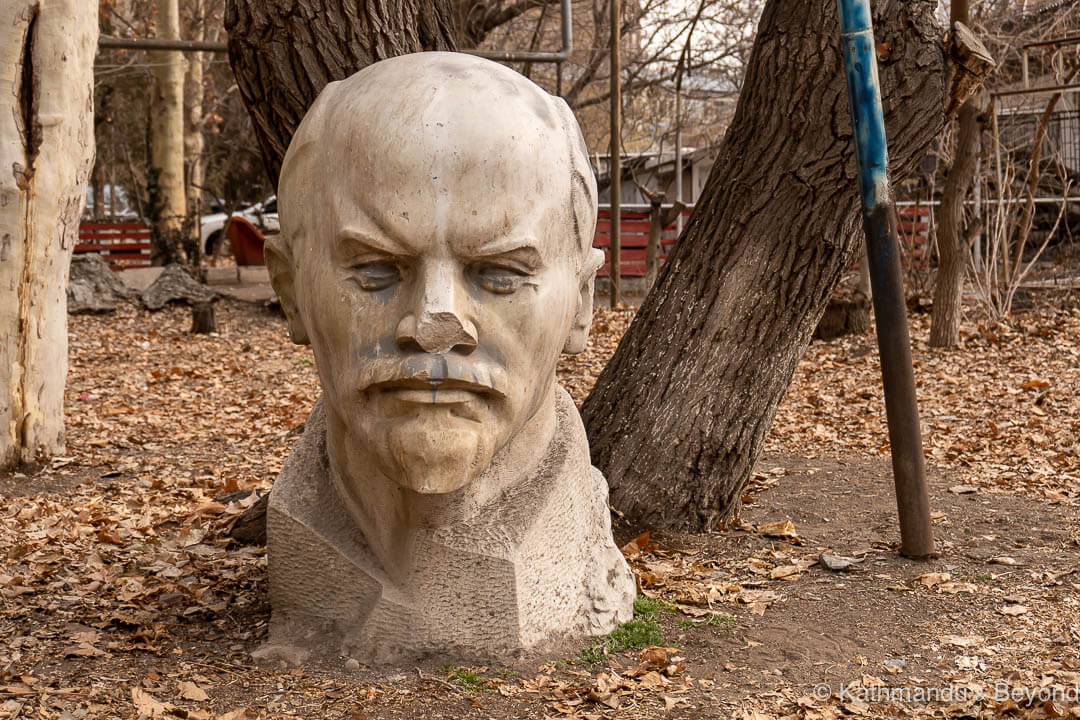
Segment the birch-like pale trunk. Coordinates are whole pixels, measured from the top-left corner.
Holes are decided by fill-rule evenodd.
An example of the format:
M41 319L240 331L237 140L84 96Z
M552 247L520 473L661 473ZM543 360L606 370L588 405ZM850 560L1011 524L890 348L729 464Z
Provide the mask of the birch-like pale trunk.
M204 89L203 85L204 67L203 52L193 52L186 55L187 65L184 83L185 111L184 151L187 169L186 178L186 209L193 219L193 236L199 238L199 218L202 213L202 187L205 183L205 178L203 127L203 111ZM203 0L189 0L195 18L191 40L206 40L206 29L205 6Z
M81 0L4 0L0 5L0 143L0 464L7 469L17 464L38 462L64 450L63 394L67 368L67 329L66 290L69 268L94 157L93 101L93 64L98 38L98 3Z
M173 51L154 51L150 53L155 80L151 108L150 140L151 152L150 185L150 211L153 234L152 261L156 264L185 261L180 244L181 234L186 214L186 193L184 176L184 59L181 53ZM180 39L178 0L156 0L156 37L166 39Z

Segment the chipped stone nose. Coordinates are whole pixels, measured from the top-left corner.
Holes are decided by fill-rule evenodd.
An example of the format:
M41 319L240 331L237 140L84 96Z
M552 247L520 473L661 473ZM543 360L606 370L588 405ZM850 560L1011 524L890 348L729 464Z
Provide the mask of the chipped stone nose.
M473 323L466 318L463 308L458 307L459 296L465 294L465 289L457 287L453 272L437 263L421 275L420 301L414 311L402 318L397 329L397 340L399 347L435 354L443 354L453 351L468 354L477 347L477 332Z
M475 328L469 321L464 321L452 312L423 313L418 317L414 314L406 315L398 325L397 339L399 347L435 354L443 354L453 351L468 353L476 348L477 340Z

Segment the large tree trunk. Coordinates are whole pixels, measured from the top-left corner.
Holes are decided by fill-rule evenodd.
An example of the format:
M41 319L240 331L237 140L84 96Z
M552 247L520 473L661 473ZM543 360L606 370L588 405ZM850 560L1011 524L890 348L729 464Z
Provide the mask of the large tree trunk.
M4 89L0 102L0 310L0 466L9 467L17 463L39 461L63 450L63 393L67 367L66 287L69 267L94 156L93 109L93 64L98 34L97 3L80 0L6 0L0 6L0 82Z
M697 206L661 275L583 407L594 463L608 476L613 505L634 523L650 527L704 530L732 514L796 367L833 288L852 263L863 236L860 228L850 115L834 0L770 0L764 10L738 108ZM948 76L942 28L934 20L934 2L890 0L875 3L875 21L893 177L899 177L920 158L943 123Z
M948 170L944 185L941 204L938 209L937 224L939 263L935 283L931 320L930 345L936 347L951 347L959 341L959 333L962 316L962 292L968 261L968 235L964 220L964 202L974 180L980 130L977 98L971 98L958 110L958 128L953 158Z
M225 26L229 36L229 58L240 90L251 117L271 182L276 187L282 159L294 132L314 99L327 83L345 78L377 60L419 51L456 49L457 25L455 8L449 0L388 0L360 3L337 0L226 0Z
M151 159L148 181L150 200L150 217L152 228L152 261L156 266L187 261L183 233L186 214L186 197L184 175L184 59L181 53L170 51L155 51L150 54L155 79L151 107L150 141ZM156 37L166 39L180 39L178 0L156 0Z

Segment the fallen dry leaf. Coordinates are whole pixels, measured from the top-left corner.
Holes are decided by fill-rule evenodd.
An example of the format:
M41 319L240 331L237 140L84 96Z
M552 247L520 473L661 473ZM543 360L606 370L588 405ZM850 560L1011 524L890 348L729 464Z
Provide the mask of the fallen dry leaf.
M986 641L982 636L967 636L945 635L940 639L943 644L959 647L975 647Z
M621 549L622 553L628 557L637 555L649 545L650 537L650 532L646 531L631 541L625 544Z
M798 565L786 565L773 568L769 575L770 579L794 579L793 576L797 576L802 574L806 568Z
M973 485L954 485L949 488L949 492L956 494L973 494L978 492L978 487Z
M163 717L175 709L174 705L164 702L158 700L141 689L137 687L132 687L131 692L131 698L139 714L140 718L144 717L153 718Z
M81 644L67 647L63 652L64 657L94 657L106 655L107 653L87 643L81 643Z
M765 524L758 527L758 533L764 537L784 539L794 542L799 540L794 524L789 520L784 520Z
M681 705L688 706L689 702L685 698L667 695L662 697L665 705L664 712L669 712L673 709Z
M208 694L194 683L186 681L183 681L178 684L178 689L179 697L188 700L198 702L203 702L209 699Z
M914 580L920 583L926 587L931 588L938 584L945 583L951 580L951 573L932 572L922 574L915 577Z
M258 717L258 713L254 712L247 708L243 708L234 710L219 716L215 720L253 720Z
M650 690L663 690L670 684L668 680L657 671L650 671L639 678L638 683L641 687Z
M973 593L978 591L978 587L975 583L949 581L936 585L936 591L948 594L955 594L963 592Z

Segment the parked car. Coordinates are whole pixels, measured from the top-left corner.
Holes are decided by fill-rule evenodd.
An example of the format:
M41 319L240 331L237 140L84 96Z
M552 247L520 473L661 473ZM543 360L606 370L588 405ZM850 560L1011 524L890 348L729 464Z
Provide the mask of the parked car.
M262 202L256 203L232 215L242 216L264 233L278 231L279 223L276 196L271 196ZM204 215L201 219L200 235L205 254L210 255L220 246L224 238L224 229L230 216L223 212Z

